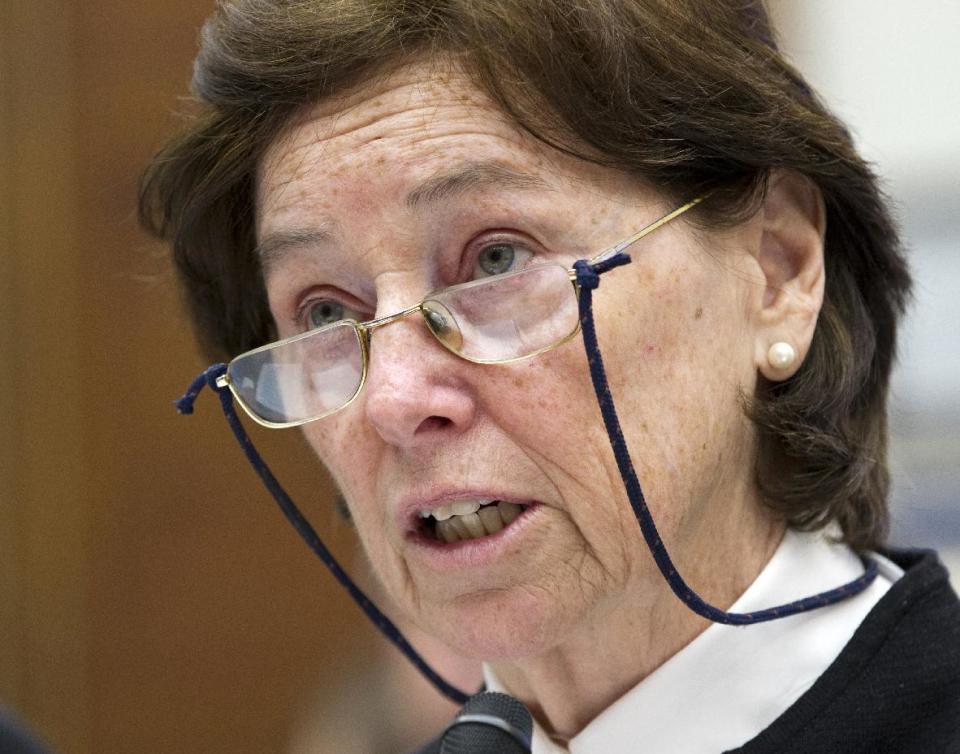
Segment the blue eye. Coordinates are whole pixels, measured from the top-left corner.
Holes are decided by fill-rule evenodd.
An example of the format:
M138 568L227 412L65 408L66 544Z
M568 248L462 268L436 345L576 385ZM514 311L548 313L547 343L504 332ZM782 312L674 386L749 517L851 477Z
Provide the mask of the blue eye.
M514 244L502 242L496 242L485 246L478 254L474 272L475 277L480 277L504 274L512 271L532 255L529 251Z
M314 329L322 327L347 319L362 320L360 313L352 308L335 299L323 298L306 302L300 311L299 319L305 329Z
M316 328L324 326L343 319L344 315L345 307L339 302L331 300L321 300L311 304L307 310L307 314L310 326Z

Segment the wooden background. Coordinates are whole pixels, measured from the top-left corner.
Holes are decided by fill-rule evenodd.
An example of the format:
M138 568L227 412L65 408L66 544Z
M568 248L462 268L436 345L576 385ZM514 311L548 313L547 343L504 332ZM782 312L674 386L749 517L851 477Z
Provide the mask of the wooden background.
M187 90L199 27L213 2L178 0L3 0L0 4L0 499L0 703L12 709L64 754L175 752L374 751L376 745L342 747L328 729L350 727L352 718L325 718L343 688L413 687L422 697L428 726L430 710L451 713L422 682L393 667L394 659L281 517L238 451L212 395L201 397L194 417L178 417L171 404L205 363L196 351L161 249L138 229L134 214L137 176L147 158L178 126L172 112ZM302 446L297 432L255 434L265 454L343 558L361 567L351 530L331 512L328 480ZM379 705L374 714L389 719L391 709Z

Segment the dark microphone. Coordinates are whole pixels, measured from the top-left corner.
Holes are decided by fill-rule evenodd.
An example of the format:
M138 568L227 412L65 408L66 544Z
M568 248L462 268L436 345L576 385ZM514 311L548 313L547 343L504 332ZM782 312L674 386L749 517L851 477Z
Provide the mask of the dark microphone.
M506 694L495 692L482 692L471 697L445 730L441 739L440 754L530 754L533 722L529 712L520 701Z

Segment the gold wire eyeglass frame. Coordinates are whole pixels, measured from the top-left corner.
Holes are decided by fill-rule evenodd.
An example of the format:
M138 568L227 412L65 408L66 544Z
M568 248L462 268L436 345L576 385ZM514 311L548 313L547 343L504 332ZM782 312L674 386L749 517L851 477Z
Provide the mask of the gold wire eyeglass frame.
M482 360L466 356L447 344L430 326L424 305L437 296L491 283L534 268L527 268L519 271L509 272L432 291L424 296L418 304L390 315L364 322L348 319L273 342L241 354L231 360L230 366L240 359L310 338L345 324L352 325L360 346L361 358L361 372L357 388L348 400L336 408L311 417L288 422L273 422L260 417L247 403L230 379L229 370L217 379L217 387L228 387L236 400L251 419L266 428L288 428L298 426L327 417L348 407L357 398L365 384L368 370L371 335L375 330L419 312L423 317L428 329L439 343L456 356L472 363L487 364L507 364L526 360L560 347L577 335L580 330L579 318L572 332L558 340L527 354L514 358ZM587 262L592 266L626 250L630 246L689 210L701 202L705 197L698 197L654 221L627 238L600 252ZM574 295L579 300L579 289L576 283L576 271L567 267L566 272L573 288Z

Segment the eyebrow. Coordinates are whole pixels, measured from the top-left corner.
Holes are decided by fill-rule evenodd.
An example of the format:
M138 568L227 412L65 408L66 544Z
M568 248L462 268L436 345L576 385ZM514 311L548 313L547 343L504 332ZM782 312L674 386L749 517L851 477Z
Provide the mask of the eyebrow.
M406 207L416 210L464 194L492 187L517 190L551 189L550 185L539 176L519 171L493 160L485 161L469 161L429 177L408 193L405 200ZM317 246L330 242L333 237L331 230L333 223L322 223L318 226L277 230L266 234L255 247L255 254L259 259L265 277L291 249Z
M548 183L538 176L518 171L499 162L493 160L480 162L473 161L464 163L451 170L437 174L426 180L408 194L406 198L407 206L416 210L429 203L435 203L467 192L490 187L527 190L549 188Z
M263 275L267 277L288 252L293 249L314 246L318 246L330 241L332 233L322 227L312 227L277 230L266 234L255 247L255 256L259 259Z

